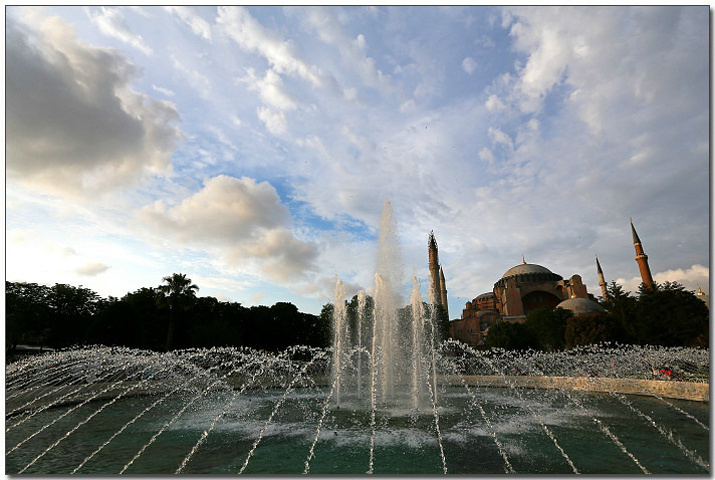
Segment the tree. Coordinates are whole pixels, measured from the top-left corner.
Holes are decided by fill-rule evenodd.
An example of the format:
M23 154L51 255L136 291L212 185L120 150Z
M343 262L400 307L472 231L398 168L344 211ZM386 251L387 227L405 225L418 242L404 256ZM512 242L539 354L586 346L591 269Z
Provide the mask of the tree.
M532 331L524 324L520 323L513 323L505 321L500 321L489 327L488 334L485 340L485 346L489 348L502 348L512 350L525 350L529 348L533 348L537 343Z
M584 315L568 319L565 332L566 348L572 348L578 345L586 345L599 343L616 341L623 337L621 327L617 320L612 315L605 313L593 313L595 314Z
M6 349L9 351L15 348L20 342L41 345L46 342L46 337L49 332L51 310L49 308L48 299L50 295L50 287L34 283L18 282L6 282Z
M707 306L692 292L686 291L682 285L676 282L666 282L662 284L654 284L652 288L640 288L635 317L635 326L638 342L644 344L671 346L707 346L709 335L709 312Z
M573 315L571 311L560 308L556 308L549 306L544 306L535 309L528 314L524 325L530 330L536 342L537 348L544 351L551 351L562 350L565 346L565 334L567 319Z
M607 297L602 304L604 308L612 318L618 328L616 330L618 338L614 339L626 343L632 343L636 341L637 333L635 323L636 312L638 304L638 300L632 296L629 292L625 292L622 287L613 281L607 288Z
M87 343L90 323L99 309L101 299L98 294L90 289L81 286L77 287L65 284L55 284L50 290L47 300L48 305L51 311L52 324L50 326L49 338L48 342L54 347L63 347L78 344Z
M170 276L162 277L165 284L158 286L158 291L163 294L162 305L169 309L169 319L165 347L166 352L173 347L174 340L175 328L178 320L180 322L184 314L195 301L196 297L196 292L200 289L184 274L175 273Z

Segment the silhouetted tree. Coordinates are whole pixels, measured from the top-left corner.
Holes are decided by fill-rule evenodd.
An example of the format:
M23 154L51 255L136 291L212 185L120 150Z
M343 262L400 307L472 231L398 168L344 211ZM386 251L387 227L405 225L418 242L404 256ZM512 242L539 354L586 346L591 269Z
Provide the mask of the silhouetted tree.
M612 318L618 328L615 329L619 338L613 339L625 343L637 343L637 333L634 321L635 319L638 300L632 296L629 292L625 292L622 287L614 282L607 286L607 297L601 304Z
M34 283L18 282L6 282L6 351L11 351L20 343L26 343L43 346L46 340L51 322L51 312L49 305L50 287Z
M513 323L505 321L499 321L490 327L485 342L486 348L502 348L512 350L525 350L529 348L533 348L537 345L537 341L532 331L521 323Z
M656 284L651 288L641 287L639 294L634 322L639 343L644 344L671 346L707 346L709 335L709 312L707 306L692 292L686 291L682 285L676 282L666 282L662 284Z
M64 347L76 344L84 344L89 340L88 331L93 317L98 311L100 304L100 296L90 289L81 286L77 287L65 284L55 284L51 289L47 299L51 314L52 322L50 329L48 343L54 347Z
M169 319L166 338L165 349L167 351L173 347L174 335L176 324L182 320L185 313L194 302L196 298L196 292L200 289L184 274L175 273L171 275L163 278L164 284L160 285L157 290L163 294L161 305L169 309Z
M568 318L565 333L566 348L572 348L578 345L586 345L604 342L614 342L619 340L623 336L621 326L617 320L611 315L607 313L596 313Z
M525 325L532 333L536 341L536 347L541 350L546 351L551 351L562 350L565 346L565 331L568 318L573 316L571 311L560 308L556 308L549 306L544 306L535 309L528 313Z

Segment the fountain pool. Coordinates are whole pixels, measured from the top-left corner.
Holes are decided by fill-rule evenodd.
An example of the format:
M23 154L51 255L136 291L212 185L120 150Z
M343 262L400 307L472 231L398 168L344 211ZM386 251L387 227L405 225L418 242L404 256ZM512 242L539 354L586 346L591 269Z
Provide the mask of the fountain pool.
M411 383L396 384L394 396L377 401L374 410L355 384L344 384L338 406L331 358L334 351L296 347L274 356L247 349L223 348L156 353L120 348L99 347L46 354L6 366L6 474L238 474L441 474L556 473L627 474L704 474L709 472L709 404L655 396L623 395L617 392L590 393L558 388L525 388L513 381L515 368L527 379L540 375L576 377L578 371L597 369L613 377L647 376L649 364L668 362L694 378L708 368L706 350L628 347L598 347L554 354L475 351L455 342L445 342L439 352L436 406L417 411L410 399ZM485 376L502 380L487 387L459 380Z

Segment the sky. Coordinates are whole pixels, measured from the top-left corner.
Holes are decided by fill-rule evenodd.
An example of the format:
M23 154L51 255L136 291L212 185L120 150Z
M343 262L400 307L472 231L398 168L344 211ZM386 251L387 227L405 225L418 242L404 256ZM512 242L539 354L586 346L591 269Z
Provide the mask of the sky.
M392 207L405 289L417 278L426 300L429 279L427 241L434 230L448 291L450 318L458 318L467 301L490 290L504 272L523 261L541 265L566 278L579 273L591 294L600 295L595 264L597 254L607 280L636 293L640 281L629 221L632 217L656 282L677 281L693 292L700 286L709 295L709 7L366 7L98 7L5 7L6 112L6 281L82 285L107 298L162 284L162 277L183 272L200 288L198 294L250 306L292 302L302 311L317 314L333 297L337 277L344 283L347 296L374 289L380 219L386 199Z

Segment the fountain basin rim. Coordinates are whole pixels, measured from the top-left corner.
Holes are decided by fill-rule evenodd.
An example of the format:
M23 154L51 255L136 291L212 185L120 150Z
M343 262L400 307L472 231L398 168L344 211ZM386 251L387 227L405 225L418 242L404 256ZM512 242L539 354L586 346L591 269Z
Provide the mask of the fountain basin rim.
M709 383L699 382L655 380L611 377L584 377L548 376L470 375L444 375L441 381L454 385L461 384L463 380L467 385L473 386L509 388L513 387L530 388L552 388L601 393L607 393L611 392L630 395L653 396L709 403Z

